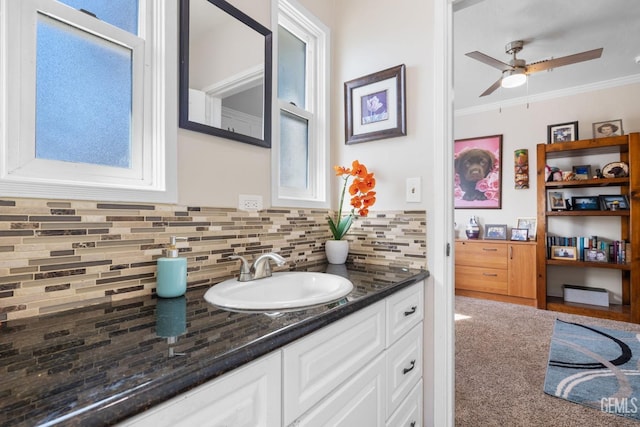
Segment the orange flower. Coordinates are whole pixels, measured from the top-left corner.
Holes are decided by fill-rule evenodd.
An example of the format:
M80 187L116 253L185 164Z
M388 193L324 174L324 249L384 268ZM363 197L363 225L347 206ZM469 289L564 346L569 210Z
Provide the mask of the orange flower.
M360 164L358 160L353 160L351 169L340 166L333 166L337 176L342 176L344 180L338 209L335 218L329 217L328 222L335 240L341 240L343 236L347 233L355 216L356 211L359 216L367 216L369 212L369 207L373 206L376 200L376 192L372 191L375 187L376 181L373 173L369 173L365 165ZM349 177L353 177L353 180L349 187L351 211L347 216L341 217L344 200Z

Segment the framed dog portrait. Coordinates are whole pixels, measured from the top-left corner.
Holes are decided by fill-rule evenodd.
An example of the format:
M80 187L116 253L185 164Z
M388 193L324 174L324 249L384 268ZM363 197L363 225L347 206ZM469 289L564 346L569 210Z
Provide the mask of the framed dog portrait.
M455 172L454 197L454 208L459 209L469 208L474 209L501 209L501 180L502 134L483 137L464 139L454 141Z

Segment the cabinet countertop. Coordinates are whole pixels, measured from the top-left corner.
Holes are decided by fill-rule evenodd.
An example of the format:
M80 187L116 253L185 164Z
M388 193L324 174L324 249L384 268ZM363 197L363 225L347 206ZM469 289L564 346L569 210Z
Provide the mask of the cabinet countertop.
M339 303L272 316L261 313L235 313L219 309L207 303L202 296L211 285L189 289L185 297L173 301L168 315L162 311L165 300L150 296L135 298L42 316L0 323L0 425L25 426L48 425L112 425L247 363L428 277L428 271L363 264L339 266L321 264L301 269L345 275L353 282L354 290ZM177 338L167 338L173 334L178 334Z

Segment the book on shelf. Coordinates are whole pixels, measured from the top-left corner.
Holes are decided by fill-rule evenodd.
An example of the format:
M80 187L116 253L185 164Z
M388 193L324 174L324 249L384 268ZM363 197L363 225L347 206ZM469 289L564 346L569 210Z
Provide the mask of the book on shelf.
M627 263L627 260L632 259L630 251L631 247L630 243L623 240L608 240L602 239L597 236L573 236L572 237L547 235L546 242L547 259L552 259L552 255L551 251L553 246L566 246L576 248L576 260L580 261L595 262L607 262L621 264Z

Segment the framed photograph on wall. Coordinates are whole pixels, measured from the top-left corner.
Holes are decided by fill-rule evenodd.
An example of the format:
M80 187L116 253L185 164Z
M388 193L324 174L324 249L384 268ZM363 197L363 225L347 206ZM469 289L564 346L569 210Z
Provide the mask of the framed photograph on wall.
M597 122L592 124L593 128L593 138L601 138L606 137L619 136L624 135L621 118L616 120L610 120L601 122Z
M454 208L459 209L469 208L474 209L501 209L501 190L502 184L501 176L502 134L482 137L454 140L455 175L454 192Z
M349 81L344 84L345 108L345 144L351 144L406 135L405 64L391 68Z
M548 139L547 143L550 144L564 142L574 141L578 140L578 121L552 125L548 125Z

